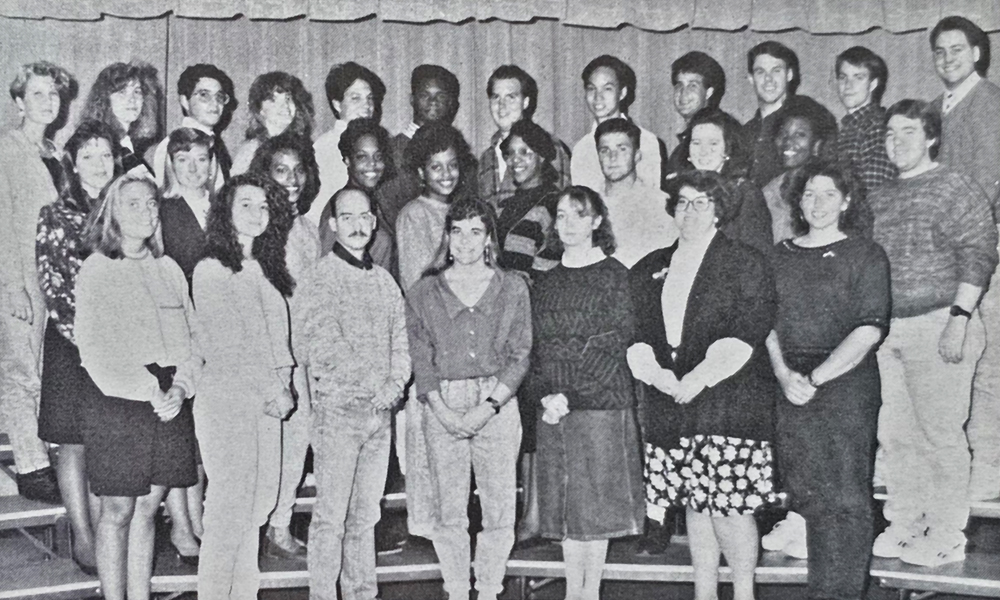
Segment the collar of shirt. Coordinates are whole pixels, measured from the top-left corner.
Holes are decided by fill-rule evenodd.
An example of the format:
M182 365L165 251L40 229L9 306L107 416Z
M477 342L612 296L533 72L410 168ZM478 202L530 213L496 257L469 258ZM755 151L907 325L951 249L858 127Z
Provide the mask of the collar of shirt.
M507 165L500 148L501 143L505 138L499 130L492 135L491 143L496 159L496 166L498 174L498 181L502 181L506 175Z
M946 114L965 98L982 78L976 71L973 71L966 79L953 90L945 90L942 106L942 112Z
M565 251L560 260L561 264L565 267L572 268L581 268L595 264L606 258L603 248L597 246L593 246L583 255L576 259L567 260Z
M873 101L854 111L846 114L841 120L842 127L846 128L860 122L877 117L882 105Z
M416 132L420 126L415 123L411 121L407 127L401 132L404 135L408 138L412 139Z
M210 127L206 126L190 116L185 116L182 120L180 127L185 128L190 128L202 131L208 134L214 138L215 134L214 130Z
M436 275L436 286L444 304L444 308L450 319L454 320L462 312L473 309L487 315L492 313L502 286L502 279L505 274L498 269L494 269L494 274L486 290L474 306L470 307L463 303L452 290L445 277L444 271Z
M120 146L128 150L129 152L134 153L135 151L133 143L129 135L125 134L119 141Z
M365 251L361 260L357 259L352 253L342 246L339 242L335 242L332 250L335 255L346 262L350 265L359 269L366 270L371 270L373 267L373 261L367 250Z

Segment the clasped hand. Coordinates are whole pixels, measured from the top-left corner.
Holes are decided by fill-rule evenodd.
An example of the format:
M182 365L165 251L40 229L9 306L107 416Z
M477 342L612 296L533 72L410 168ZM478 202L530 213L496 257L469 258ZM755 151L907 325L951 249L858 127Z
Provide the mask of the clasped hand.
M155 414L162 422L168 422L177 416L182 408L183 402L186 396L186 392L183 387L176 385L172 385L167 392L163 392L157 387L151 403Z
M280 393L275 397L265 402L264 411L266 415L282 420L290 414L295 407L295 402L289 389L287 387L282 389Z
M564 417L569 414L568 400L566 396L561 393L547 395L540 400L545 410L542 419L545 423L556 425Z
M805 405L816 395L817 388L811 384L808 377L796 371L790 370L787 373L778 377L779 382L786 397L792 404L799 406Z
M478 433L495 414L493 407L489 404L484 402L472 408L465 413L461 413L445 405L443 401L439 401L432 408L435 416L441 424L450 434L459 439L466 439L472 437Z

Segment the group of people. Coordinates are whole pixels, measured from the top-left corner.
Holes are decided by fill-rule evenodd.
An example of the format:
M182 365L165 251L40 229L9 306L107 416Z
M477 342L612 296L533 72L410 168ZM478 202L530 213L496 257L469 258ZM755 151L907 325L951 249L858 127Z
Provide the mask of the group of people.
M433 541L449 600L469 598L471 568L480 599L502 593L506 561L516 540L561 540L568 600L597 600L609 539L644 534L643 551L660 552L672 513L685 512L698 599L716 598L721 554L733 571L734 599L752 600L760 540L754 514L786 492L793 512L763 538L763 547L808 560L810 598L862 598L872 553L927 567L963 559L969 500L1000 496L999 385L1000 322L996 206L1000 192L1000 89L986 78L991 45L982 30L964 17L946 17L930 32L930 48L945 91L933 102L909 99L881 107L889 71L880 56L858 45L836 56L837 91L847 113L840 122L819 102L795 92L801 77L797 54L779 42L763 41L746 54L759 110L745 125L720 109L727 75L710 55L692 51L672 63L673 103L687 125L673 150L627 116L637 88L634 70L613 55L595 57L580 76L595 127L571 148L533 122L538 83L516 64L496 68L485 88L497 132L478 161L454 121L460 82L444 66L419 65L411 77L412 124L393 138L379 123L386 86L374 72L352 61L333 66L324 84L335 127L312 140L315 106L301 79L280 71L258 76L247 93L250 119L245 142L231 157L220 134L237 102L232 80L214 64L187 67L177 81L182 124L161 140L162 93L155 68L139 62L110 64L93 83L79 126L60 150L50 140L64 119L75 83L65 69L44 61L23 66L9 88L23 120L0 143L0 411L12 443L21 495L67 505L79 568L98 576L106 599L149 598L156 514L165 499L177 555L198 565L200 598L256 598L260 528L266 524L265 553L309 562L311 598L376 599L375 535L393 447L406 483L408 533ZM307 545L290 531L292 509L311 445L317 495ZM888 529L873 537L873 476L886 485ZM473 475L483 516L472 559L468 512ZM55 469L49 465L48 443L59 445Z

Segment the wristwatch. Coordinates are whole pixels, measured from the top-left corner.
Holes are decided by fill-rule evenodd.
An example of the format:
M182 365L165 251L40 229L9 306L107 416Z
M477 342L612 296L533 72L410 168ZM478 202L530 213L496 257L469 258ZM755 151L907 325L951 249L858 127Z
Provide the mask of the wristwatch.
M494 410L495 414L499 414L501 409L502 405L499 401L491 397L487 397L486 401Z
M961 316L967 319L971 319L972 314L968 311L957 305L952 305L950 308L950 315L954 317Z

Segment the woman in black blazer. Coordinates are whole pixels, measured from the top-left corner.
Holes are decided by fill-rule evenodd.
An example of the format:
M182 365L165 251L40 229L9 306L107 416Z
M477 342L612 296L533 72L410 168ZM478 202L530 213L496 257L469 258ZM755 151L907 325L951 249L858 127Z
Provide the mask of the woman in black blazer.
M776 307L774 281L764 255L746 245L729 239L718 230L732 215L731 200L720 176L716 172L694 171L680 175L668 208L682 233L673 246L650 253L632 268L630 278L636 315L637 342L627 351L632 374L650 388L644 419L647 507L650 518L661 521L668 506L685 507L695 580L696 598L715 597L721 548L733 572L734 600L751 600L758 553L757 529L752 512L774 499L771 448L776 390L764 343L774 321Z

